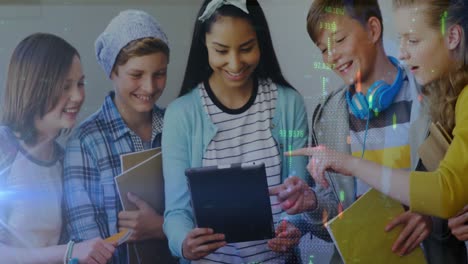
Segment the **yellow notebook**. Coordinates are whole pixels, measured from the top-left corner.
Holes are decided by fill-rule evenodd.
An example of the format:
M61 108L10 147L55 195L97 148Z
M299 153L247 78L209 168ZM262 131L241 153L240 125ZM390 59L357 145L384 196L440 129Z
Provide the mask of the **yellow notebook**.
M385 226L395 217L404 212L402 205L394 200L373 189L371 189L348 208L339 215L331 220L327 224L327 228L341 256L345 263L372 263L413 264L426 263L422 249L419 247L410 254L402 257L392 252L391 249L402 229L401 225L389 232L385 232Z
M117 246L119 246L127 241L130 237L132 233L132 231L127 229L125 229L105 239L106 242L112 243L116 243Z

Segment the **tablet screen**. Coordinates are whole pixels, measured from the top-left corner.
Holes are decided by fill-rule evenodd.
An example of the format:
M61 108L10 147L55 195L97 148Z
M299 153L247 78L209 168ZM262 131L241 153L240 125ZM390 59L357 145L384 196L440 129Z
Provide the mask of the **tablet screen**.
M197 227L205 227L212 228L215 232L224 234L228 243L270 239L274 237L274 228L266 175L264 164L252 165L238 164L234 164L229 166L217 167L217 166L187 169L186 174L188 181L191 194L193 211L196 221Z

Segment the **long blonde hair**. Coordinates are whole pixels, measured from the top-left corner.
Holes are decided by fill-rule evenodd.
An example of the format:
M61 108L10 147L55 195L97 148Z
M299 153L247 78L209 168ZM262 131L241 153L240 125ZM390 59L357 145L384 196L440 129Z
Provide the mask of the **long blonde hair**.
M468 61L468 52L466 48L468 37L468 4L465 0L393 0L394 9L405 7L410 7L416 5L425 5L423 11L427 19L429 26L439 31L443 34L452 26L457 25L461 27L462 35L459 45L452 54L455 61L460 63L461 67L454 71L444 74L434 81L428 84L423 87L423 94L427 96L430 114L433 122L439 122L445 129L451 133L455 125L455 106L458 96L466 85L468 85L468 67L466 66Z
M37 140L37 131L34 125L35 117L41 118L55 106L63 93L65 81L74 57L79 55L76 49L63 39L55 35L44 33L35 33L22 40L15 49L11 57L8 72L3 102L2 112L0 114L1 123L8 127L19 135L19 138L29 145L35 145Z

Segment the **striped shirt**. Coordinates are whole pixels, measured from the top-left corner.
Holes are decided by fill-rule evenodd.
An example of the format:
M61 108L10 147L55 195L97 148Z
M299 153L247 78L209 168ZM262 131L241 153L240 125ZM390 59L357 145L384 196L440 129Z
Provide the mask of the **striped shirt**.
M279 151L270 129L275 109L278 92L276 85L268 80L260 81L254 83L254 90L250 99L244 106L238 109L230 109L226 107L217 99L207 81L200 88L200 94L204 110L207 112L213 123L218 129L217 133L208 145L202 161L203 166L228 165L234 163L246 163L253 162L265 164L268 186L281 184L281 160ZM267 240L236 243L231 243L200 260L192 263L283 263L286 256L271 251L267 245ZM272 209L273 219L276 223L280 219L282 211L275 196L270 198Z
M369 121L363 159L369 160L385 166L397 169L411 169L411 164L409 137L409 128L412 121L411 116L411 111L414 104L419 104L417 89L410 89L408 78L405 74L403 84L391 105L386 109L378 114ZM363 151L367 120L360 119L353 114L349 107L350 141L352 155L360 158ZM357 179L356 186L356 196L360 196L370 188L367 184Z

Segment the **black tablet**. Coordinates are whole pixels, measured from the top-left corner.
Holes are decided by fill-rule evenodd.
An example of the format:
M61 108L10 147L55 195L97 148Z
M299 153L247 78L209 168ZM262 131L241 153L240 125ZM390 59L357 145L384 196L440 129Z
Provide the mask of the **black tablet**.
M188 180L189 188L191 194L192 206L197 227L206 227L211 228L217 233L221 233L225 234L226 242L230 243L269 239L274 238L274 228L265 167L263 163L261 164L235 164L227 166L218 166L195 168L190 168L185 171Z

